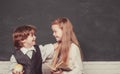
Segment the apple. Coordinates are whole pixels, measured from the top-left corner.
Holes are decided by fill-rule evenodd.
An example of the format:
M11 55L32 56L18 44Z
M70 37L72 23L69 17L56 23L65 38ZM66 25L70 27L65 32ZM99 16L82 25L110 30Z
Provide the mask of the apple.
M20 64L16 64L13 69L15 73L16 72L22 72L23 70L23 66Z

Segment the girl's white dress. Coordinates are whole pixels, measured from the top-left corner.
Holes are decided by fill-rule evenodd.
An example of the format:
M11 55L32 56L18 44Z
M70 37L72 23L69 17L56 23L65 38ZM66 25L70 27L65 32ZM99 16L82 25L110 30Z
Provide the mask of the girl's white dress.
M80 50L78 46L73 43L72 42L70 49L69 55L68 62L69 67L73 70L72 71L68 71L67 73L67 71L63 71L63 74L82 74L83 73L82 69L83 71L83 66L81 57L80 52ZM49 63L50 64L52 60L51 58L47 58L49 59L47 60L43 63L43 74L50 74L50 70L45 64L45 63ZM52 49L54 48L50 48L48 49ZM48 45L48 47L49 47L49 46Z

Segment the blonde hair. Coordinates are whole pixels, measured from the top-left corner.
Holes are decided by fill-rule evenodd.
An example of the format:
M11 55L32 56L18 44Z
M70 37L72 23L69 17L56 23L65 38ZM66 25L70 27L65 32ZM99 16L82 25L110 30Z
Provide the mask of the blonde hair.
M76 44L78 47L80 46L75 34L73 30L73 28L72 24L68 18L64 17L62 17L55 19L52 23L52 25L60 25L58 26L62 29L63 33L61 41L58 43L58 46L55 52L55 54L53 58L53 65L55 66L57 63L58 57L62 58L58 61L61 61L65 63L67 63L67 62L69 51L71 44L72 43Z

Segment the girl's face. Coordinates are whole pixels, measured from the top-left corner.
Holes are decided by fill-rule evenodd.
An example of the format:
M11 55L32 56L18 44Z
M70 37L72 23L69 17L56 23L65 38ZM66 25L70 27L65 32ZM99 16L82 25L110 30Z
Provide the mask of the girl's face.
M62 37L62 29L58 26L60 25L55 24L53 25L52 26L53 36L55 37L56 41L61 41Z
M36 44L36 36L33 34L31 34L27 37L28 38L22 41L24 46L25 47L29 47L27 48L31 47Z

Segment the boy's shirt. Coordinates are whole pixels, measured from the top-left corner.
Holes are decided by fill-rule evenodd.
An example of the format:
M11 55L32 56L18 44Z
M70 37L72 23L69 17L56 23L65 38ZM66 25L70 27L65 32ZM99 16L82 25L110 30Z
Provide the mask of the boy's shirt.
M31 60L33 52L34 50L36 52L35 48L32 46L31 48L27 49L23 47L19 50L22 51L24 55L26 54Z
M43 46L41 45L39 45L39 46L41 53L42 58L42 62L46 62L45 61L47 58L52 59L54 51L54 47L53 44L47 44ZM23 47L19 50L22 51L23 54L27 54L27 55L31 60L32 56L34 50L36 53L36 50L33 45L31 48L27 49ZM8 74L12 74L11 71L12 73L11 69L12 70L15 64L17 64L17 62L14 55L12 55L10 59L11 64L10 67L10 73Z

